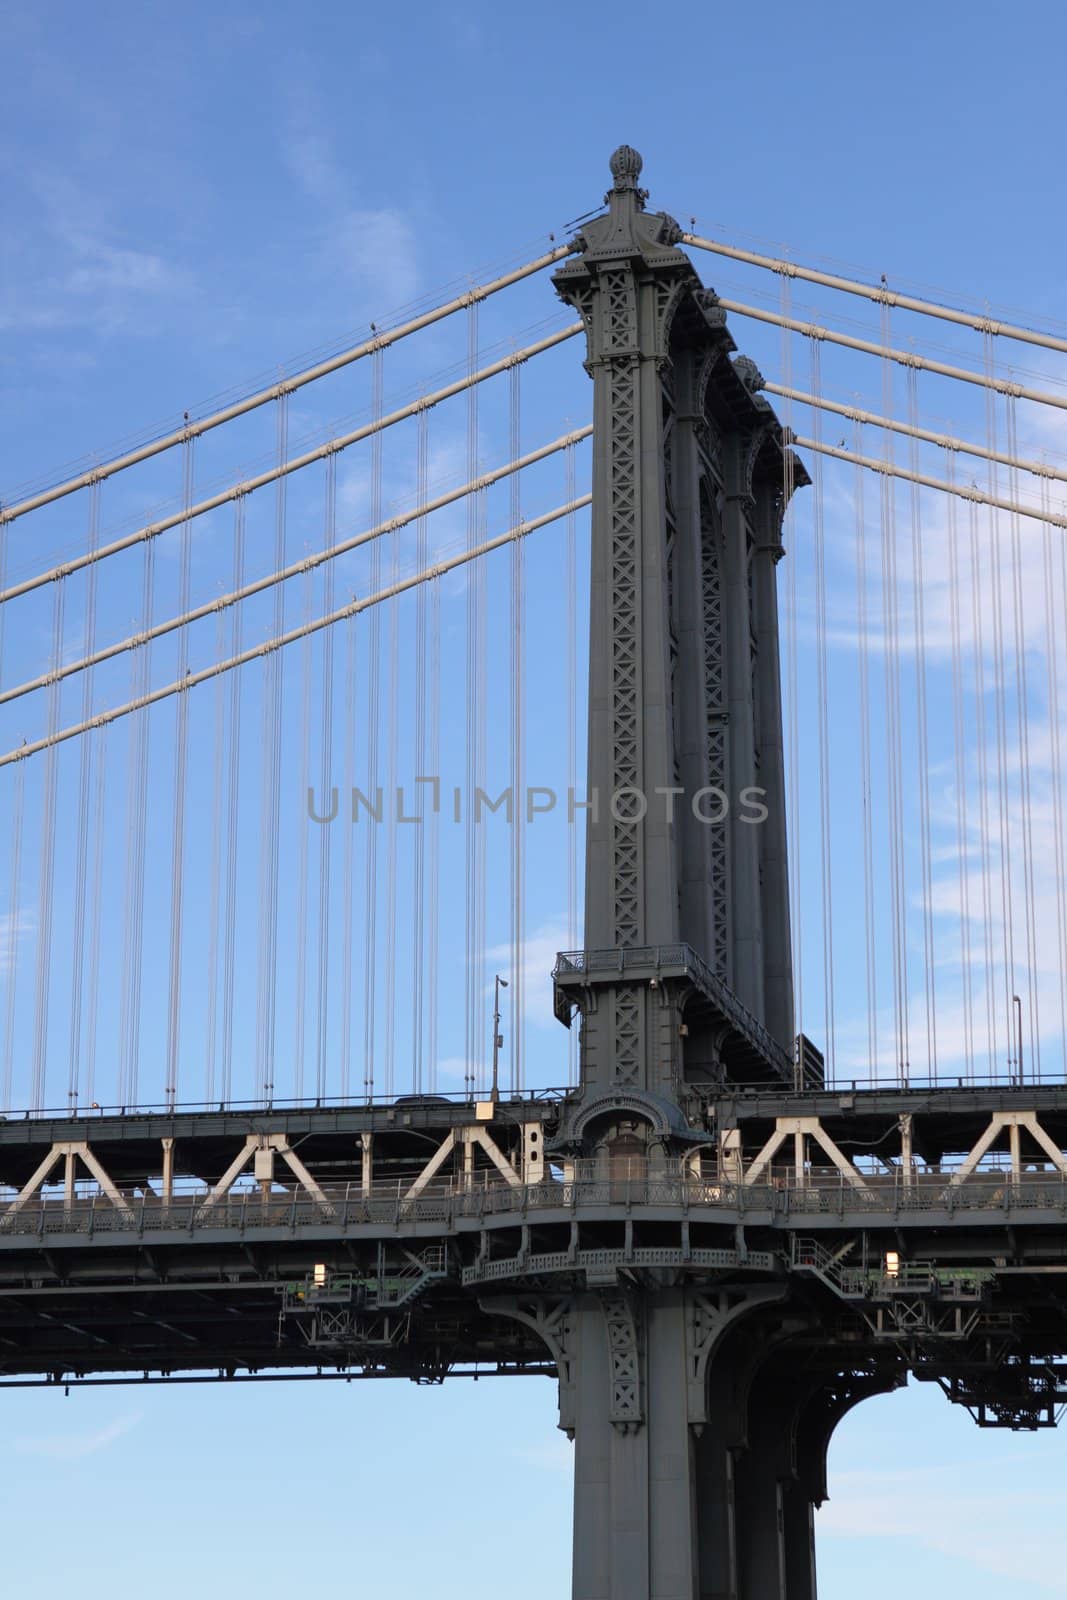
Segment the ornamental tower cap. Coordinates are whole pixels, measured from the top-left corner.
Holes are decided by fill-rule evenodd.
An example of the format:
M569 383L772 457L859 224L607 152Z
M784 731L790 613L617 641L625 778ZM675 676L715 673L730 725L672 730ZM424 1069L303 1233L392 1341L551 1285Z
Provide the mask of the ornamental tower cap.
M616 189L630 188L634 187L643 167L643 160L638 150L623 143L614 152L610 158L609 165Z

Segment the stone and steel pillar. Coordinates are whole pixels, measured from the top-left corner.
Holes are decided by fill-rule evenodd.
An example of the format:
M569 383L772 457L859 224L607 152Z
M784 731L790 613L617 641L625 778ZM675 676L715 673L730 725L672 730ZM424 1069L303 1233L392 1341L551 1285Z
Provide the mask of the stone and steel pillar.
M556 1007L564 1021L581 1013L581 1086L565 1109L555 1151L629 1183L647 1172L689 1171L713 1145L703 1107L726 1072L723 1040L732 1027L747 1065L772 1074L791 1070L792 1010L774 569L767 555L780 521L783 480L806 481L799 463L784 472L786 443L749 362L734 361L724 313L679 246L683 233L671 216L646 211L639 154L624 145L613 154L606 213L584 224L575 255L554 277L559 293L584 319L594 413L585 944L559 963ZM561 1422L575 1441L574 1600L756 1600L780 1600L804 1540L776 1417L762 1412L730 1433L708 1401L709 1371L738 1360L727 1332L782 1297L782 1287L681 1272L608 1274L551 1311L550 1342L561 1372ZM762 789L772 830L764 838L752 792ZM744 1409L749 1379L732 1384ZM732 1390L729 1364L715 1382ZM803 1584L787 1600L812 1600Z

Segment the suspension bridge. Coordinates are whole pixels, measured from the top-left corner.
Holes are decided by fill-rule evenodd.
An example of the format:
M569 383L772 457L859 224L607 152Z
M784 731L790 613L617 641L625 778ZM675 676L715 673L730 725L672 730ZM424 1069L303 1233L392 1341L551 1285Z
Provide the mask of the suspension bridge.
M560 1425L575 1442L575 1600L807 1600L815 1594L813 1522L834 1427L853 1406L913 1378L936 1383L984 1427L1051 1427L1067 1399L1060 1278L1067 1269L1067 899L1060 685L1067 642L1067 458L1058 452L1067 335L947 295L747 246L649 208L637 152L618 148L604 205L498 269L42 481L9 487L0 506L0 798L6 843L0 887L0 1385L547 1374L558 1383ZM696 253L714 260L718 292L697 274Z

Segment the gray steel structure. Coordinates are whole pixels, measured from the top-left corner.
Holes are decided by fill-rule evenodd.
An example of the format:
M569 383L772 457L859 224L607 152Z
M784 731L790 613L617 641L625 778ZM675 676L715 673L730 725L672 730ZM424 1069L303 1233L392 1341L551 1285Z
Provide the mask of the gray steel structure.
M1049 1426L1067 1397L1060 1279L1067 1270L1067 1086L827 1088L815 1048L794 1039L775 576L787 493L807 480L715 300L695 276L672 218L645 210L638 155L624 146L612 156L612 191L554 281L585 321L595 401L586 948L560 955L554 977L557 1016L582 1028L579 1090L472 1102L408 1096L392 1104L123 1113L0 1121L0 1181L14 1192L0 1212L0 1384L299 1375L441 1379L454 1373L549 1374L558 1382L560 1421L575 1445L574 1600L810 1600L816 1594L811 1509L826 1496L826 1451L836 1423L857 1403L915 1376L937 1382L984 1426Z

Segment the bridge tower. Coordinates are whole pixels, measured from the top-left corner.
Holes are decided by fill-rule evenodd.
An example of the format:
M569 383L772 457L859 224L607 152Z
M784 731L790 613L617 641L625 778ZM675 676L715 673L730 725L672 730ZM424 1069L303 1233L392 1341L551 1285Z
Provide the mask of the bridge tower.
M624 145L613 154L606 213L583 225L578 253L553 280L584 320L594 413L585 949L560 955L555 975L557 1015L570 1025L580 1015L581 1090L565 1116L555 1150L620 1187L674 1163L696 1168L715 1142L714 1101L727 1081L792 1079L794 1050L776 581L787 492L807 479L766 399L755 364L735 354L724 313L679 246L683 231L670 215L646 210L639 153ZM791 1456L799 1407L811 1394L782 1380L756 1404L748 1392L791 1325L774 1286L698 1288L692 1277L666 1270L637 1276L611 1273L570 1304L560 1420L576 1444L574 1600L805 1599L814 1593L810 1507Z
M776 585L786 487L807 480L764 396L757 368L735 350L715 294L704 288L678 242L683 233L671 216L646 211L639 154L624 146L613 155L607 214L584 225L580 254L555 276L558 292L581 313L587 332L587 368L594 382L594 426L585 950L562 957L556 975L557 1010L567 1021L575 1004L581 1012L581 1080L588 1095L654 1095L684 1106L725 1075L761 1078L792 1071L793 1023Z

